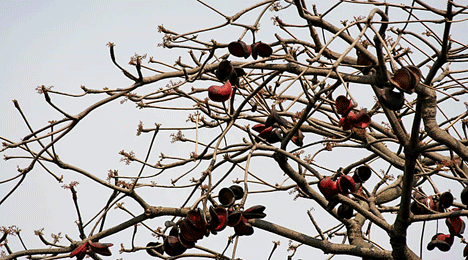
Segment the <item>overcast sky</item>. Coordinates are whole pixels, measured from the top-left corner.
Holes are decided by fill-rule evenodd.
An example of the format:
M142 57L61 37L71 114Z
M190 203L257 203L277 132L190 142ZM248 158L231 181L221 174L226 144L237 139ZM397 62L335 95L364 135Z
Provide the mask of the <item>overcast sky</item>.
M156 28L162 24L173 31L185 32L222 23L223 19L196 1L18 1L0 0L0 119L0 136L17 141L29 132L11 100L17 99L33 128L45 126L47 121L61 119L61 115L46 105L45 99L34 90L38 85L54 86L53 90L81 94L81 85L94 89L128 87L131 83L111 62L106 42L114 42L117 59L124 66L135 53L148 55L172 64L182 52L156 47L163 37ZM133 104L115 102L94 113L76 129L77 133L62 141L60 148L64 153L64 158L104 179L108 169L127 169L119 160L118 150L134 150L143 158L150 136L136 137L136 125L143 119L148 125L154 122L164 122L170 125L172 118L166 114L138 113ZM43 247L32 234L32 230L43 228L47 238L53 233L69 234L73 239L78 239L76 228L73 223L76 218L69 191L63 189L43 170L37 165L16 193L0 207L0 226L18 225L27 243L32 248ZM288 227L297 228L302 232L315 235L316 231L307 219L305 211L312 207L311 203L299 200L293 203L292 196L277 197L274 204L295 204L291 209L267 209L268 219L273 221L287 218ZM110 193L107 189L97 195L93 185L86 187L87 180L73 174L58 169L56 173L64 176L64 184L77 179L81 184L77 187L81 201L86 202L87 219L91 218L103 205ZM281 240L281 246L273 259L285 259L286 255L292 253L286 251L288 241L257 230L254 236L242 240L241 245L249 250L240 252L237 256L246 259L267 259L269 251L263 251L260 258L253 257L245 252L252 252L261 245L268 249L272 247L271 241ZM104 242L114 242L112 259L139 259L148 256L143 252L133 256L129 254L118 255L121 242L129 249L131 230L127 230L123 235L106 238ZM53 96L53 100L71 114L77 113L97 99L72 99ZM208 1L225 13L231 15L255 1ZM27 163L18 161L1 161L0 179L13 176L17 166L26 167ZM167 196L163 193L154 197L155 205L176 206L185 196ZM298 251L294 259L311 259L311 251L318 260L328 258L318 250L303 249ZM368 13L358 8L352 9L348 8L336 13L344 20ZM227 42L239 36L224 33L212 34L212 38L220 38ZM114 214L116 221L129 219L129 215L119 212ZM4 196L12 186L0 185L0 196ZM271 24L270 18L276 13L268 13L260 24ZM20 250L18 241L9 237L13 250ZM301 216L297 219L288 212L298 208ZM207 246L217 240L210 236L205 242ZM96 195L103 196L94 206L92 200ZM274 39L271 31L262 31L265 35L270 34L269 41ZM152 237L148 235L140 240L141 245ZM459 244L451 250L458 253L461 249ZM153 228L161 224L155 220ZM68 245L66 239L62 239L63 245ZM412 232L419 232L421 228L415 228ZM218 249L225 245L222 240ZM185 157L190 151L183 151ZM383 241L385 247L389 241ZM419 235L412 237L419 240Z

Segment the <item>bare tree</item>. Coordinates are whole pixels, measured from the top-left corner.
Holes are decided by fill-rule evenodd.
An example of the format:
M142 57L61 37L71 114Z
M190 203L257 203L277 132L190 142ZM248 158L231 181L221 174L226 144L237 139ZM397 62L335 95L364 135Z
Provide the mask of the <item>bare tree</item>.
M70 191L76 211L79 239L67 236L68 242L61 242L58 234L49 242L40 229L35 232L44 244L44 249L30 249L22 239L18 227L2 227L2 259L15 259L22 256L48 259L70 257L99 259L99 255L110 256L113 244L122 243L120 250L124 255L144 250L150 255L159 258L200 257L218 259L235 259L239 240L259 229L291 240L288 248L291 259L300 250L311 247L333 255L350 255L370 259L420 259L424 248L430 251L448 251L460 257L464 252L453 250L452 245L458 241L463 242L464 223L460 216L467 216L468 190L464 188L468 179L467 116L467 71L462 64L468 61L468 44L462 31L466 29L468 7L448 0L441 9L419 0L410 1L408 5L378 1L342 0L319 7L304 0L285 1L265 0L229 16L203 1L198 1L226 21L197 31L177 32L161 25L158 30L164 35L161 47L188 50L186 56L176 58L175 65L144 55L133 55L128 67L119 63L118 46L108 42L111 60L133 84L123 89L91 89L83 86L80 94L65 93L45 86L38 87L46 102L64 117L37 129L31 127L17 100L14 105L25 121L30 132L17 143L1 136L6 160L28 160L16 174L2 175L1 185L14 184L0 202L4 203L36 168L42 167L60 184L63 178L54 172L59 168L85 177L111 193L108 198L99 198L106 203L92 218L85 219L79 203L80 187L76 181L62 186ZM135 104L142 111L153 111L173 118L178 125L174 127L152 122L140 122L136 135L148 136L146 155L140 155L128 150L119 151L123 161L139 167L124 174L109 169L107 180L86 170L86 165L73 165L60 157L55 147L93 112L118 99ZM316 234L299 229L291 229L275 221L270 213L288 207L275 202L274 195L289 192L299 201L311 201L310 209L283 212L284 223L293 222L299 215L308 218ZM57 105L56 99L98 96L99 100L75 115ZM162 192L185 196L182 205L153 204L151 195ZM356 5L370 12L357 14L353 21L328 19L332 14ZM112 226L105 222L112 217L114 207L124 211L130 216L127 220ZM223 233L230 234L222 239L223 249L212 248L203 242ZM112 236L132 227L134 231L128 241L111 241ZM272 12L276 32L259 30L260 20L267 22ZM24 250L11 250L9 236L18 236ZM440 219L444 224L425 233L425 224L437 223ZM152 240L139 244L138 237L149 233L156 237ZM161 137L165 132L171 135L172 149ZM279 243L274 241L268 258L273 258ZM425 223L417 232L408 233L409 227ZM261 38L266 34L276 37L276 41L268 42ZM420 248L409 248L410 240L419 242ZM139 206L127 208L122 202L133 202ZM166 149L154 160L155 150ZM217 36L220 29L231 38ZM327 218L317 216L316 212L326 212ZM371 229L380 235L371 238ZM184 155L181 147L192 152Z

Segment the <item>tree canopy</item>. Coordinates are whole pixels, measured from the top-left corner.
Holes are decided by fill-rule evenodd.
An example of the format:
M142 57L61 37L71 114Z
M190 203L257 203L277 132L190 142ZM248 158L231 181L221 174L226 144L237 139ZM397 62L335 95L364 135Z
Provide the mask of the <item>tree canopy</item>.
M465 227L464 218L468 215L467 80L468 43L463 32L467 25L468 6L451 1L434 5L418 0L408 2L343 0L316 4L306 0L281 1L267 0L227 13L216 8L217 3L198 2L220 20L192 31L173 31L170 23L186 23L203 17L180 17L157 27L163 37L158 47L169 53L176 53L170 61L148 54L135 54L126 65L119 53L119 42L108 42L110 60L129 85L97 89L84 86L72 93L41 84L36 89L55 116L43 126L32 125L20 102L12 102L29 132L18 139L0 135L5 162L18 161L18 172L2 173L0 206L25 190L19 188L33 174L42 174L42 181L63 187L70 195L66 209L74 214L65 222L76 229L76 234L52 234L53 241L48 240L43 229L34 230L43 246L31 248L22 238L21 226L1 226L2 260L26 256L43 259L74 257L80 260L87 256L98 259L102 256L144 254L163 259L184 257L222 259L256 259L255 253L268 260L285 255L291 259L320 252L333 256L349 255L367 259L421 259L424 254L448 254L460 257L468 254L463 235ZM120 162L95 170L88 159L68 146L71 139L91 148L119 154ZM137 112L136 136L119 136L119 129L105 129L98 119L89 127L93 115L116 118L126 128L125 110ZM132 140L123 149L108 151L92 135L114 136L112 141ZM58 204L43 202L45 207L55 211ZM361 12L350 14L346 11L357 6ZM82 125L88 125L90 131L83 131ZM72 110L66 102L75 104Z

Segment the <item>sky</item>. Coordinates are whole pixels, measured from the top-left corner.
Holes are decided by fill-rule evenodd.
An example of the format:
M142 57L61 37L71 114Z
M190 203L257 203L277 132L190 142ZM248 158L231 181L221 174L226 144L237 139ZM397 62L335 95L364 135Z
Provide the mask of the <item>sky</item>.
M81 94L81 85L94 89L127 87L132 83L111 63L107 42L114 42L117 61L131 70L126 64L134 54L145 54L172 64L181 55L186 55L185 51L165 49L157 46L162 40L162 34L158 33L158 25L163 25L173 31L186 32L223 23L222 17L195 1L67 1L19 1L0 0L0 70L0 117L3 122L0 126L0 135L14 141L29 133L24 122L11 101L17 100L33 128L39 128L51 120L62 119L61 115L49 107L42 96L35 90L38 85L53 86L53 90ZM140 169L135 165L126 167L121 161L118 152L123 149L132 150L137 154L144 155L151 136L136 136L136 128L141 119L148 126L155 122L174 127L179 121L171 114L140 111L132 104L116 101L91 114L57 148L67 162L81 166L105 180L108 169L119 169L122 173ZM76 218L70 193L53 180L44 170L36 166L16 192L0 207L0 226L16 225L21 228L23 239L31 248L44 247L31 232L43 228L48 239L51 233L61 233L78 240L76 227L73 222ZM317 234L304 212L314 206L311 202L302 200L293 201L293 195L281 194L264 203L253 195L252 203L282 204L284 208L267 208L268 220L281 222L288 227L298 229L305 233ZM287 248L288 240L272 236L257 229L254 236L241 239L240 250L237 256L244 259L267 259L273 241L282 241L273 259L285 259L288 254ZM81 183L77 188L82 205L85 219L91 218L103 205L110 194L82 177L59 169L54 169L58 175L64 175L64 185L75 179ZM121 242L128 248L130 244L131 229L102 241L114 243L113 255L105 259L139 259L147 256L145 252L130 254L118 254ZM96 101L100 97L70 98L53 96L53 101L69 113L74 114ZM183 193L162 190L154 195L149 191L144 191L154 205L178 206L185 197ZM206 1L227 14L232 14L257 1ZM16 169L27 165L24 161L11 160L0 162L0 177L12 176ZM365 9L356 7L338 11L339 19L350 19L354 16L367 15ZM315 253L318 259L328 259L320 250L305 249L301 247L293 259L310 259L310 254ZM237 38L239 34L223 30L209 36L225 40ZM159 148L151 156L155 160L162 149L178 149L185 155L191 151L177 145ZM122 211L114 210L110 223L126 220L129 216ZM220 234L218 239L211 237L205 239L206 245L217 242L218 248L224 248L225 236ZM261 28L271 28L273 13L268 13L261 22ZM148 234L137 237L141 247L153 238ZM274 41L273 30L260 31L266 40ZM2 185L0 192L2 198L12 186ZM10 237L12 249L19 250L19 242ZM163 222L153 220L147 223L156 227ZM288 213L295 210L301 213L299 217ZM68 241L64 238L60 241L67 246ZM259 254L257 258L251 256L252 252ZM420 232L419 226L411 232ZM165 133L167 142L170 133ZM260 254L258 248L264 249ZM337 257L333 259L349 259Z

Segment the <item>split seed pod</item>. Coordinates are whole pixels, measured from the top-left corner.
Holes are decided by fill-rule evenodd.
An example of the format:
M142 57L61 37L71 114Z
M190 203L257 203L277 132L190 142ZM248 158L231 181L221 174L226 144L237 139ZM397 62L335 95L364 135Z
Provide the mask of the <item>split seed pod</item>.
M351 192L355 191L356 187L355 182L353 178L347 175L344 175L340 177L337 182L338 190L344 195L346 195L350 193Z
M380 102L386 107L391 110L395 111L400 109L403 107L405 99L404 98L404 93L400 91L395 92L391 87L385 87L382 89L378 89L376 93L379 98L379 102Z
M224 60L220 62L217 70L216 71L216 78L223 82L227 80L230 76L233 73L234 69L230 61L228 60Z
M218 195L218 199L221 204L225 206L229 206L233 204L235 200L235 195L233 192L230 188L223 188L219 191Z
M176 256L182 254L186 251L187 248L182 245L179 240L178 237L172 236L167 236L164 240L163 247L165 252L170 256Z
M339 192L339 190L335 181L334 181L327 176L319 180L318 187L320 191L326 198L330 198L338 194Z
M431 240L427 246L427 249L431 251L436 247L441 251L445 252L450 250L454 240L454 238L453 236L440 233L434 235Z
M236 42L232 42L228 45L228 49L231 54L237 57L241 57L248 58L250 55L252 51L251 46L250 46L244 43L246 42L240 41L234 41Z
M145 246L148 247L155 247L157 248L146 249L146 252L151 256L155 257L159 257L158 252L161 256L162 255L164 254L164 250L162 244L158 242L150 242Z
M252 57L256 60L257 59L257 55L263 57L267 57L271 56L272 52L273 52L271 47L267 44L261 42L261 41L259 42L253 43L251 46Z

